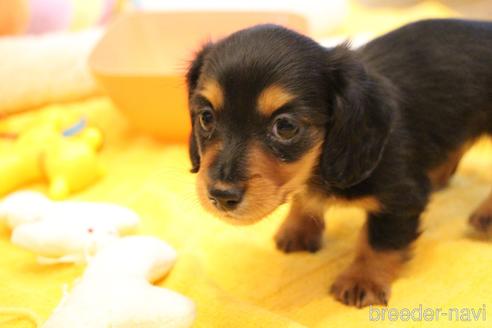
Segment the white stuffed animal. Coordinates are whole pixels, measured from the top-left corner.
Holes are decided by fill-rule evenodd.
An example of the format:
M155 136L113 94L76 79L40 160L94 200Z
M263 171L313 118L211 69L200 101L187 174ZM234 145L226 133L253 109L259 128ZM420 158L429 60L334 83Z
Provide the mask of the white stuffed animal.
M121 238L103 249L91 260L82 278L75 286L69 295L64 298L44 325L43 328L104 328L108 327L119 328L125 328L136 327L143 328L190 327L195 317L195 308L193 303L184 296L169 290L150 285L167 273L175 261L176 253L172 248L162 241L154 237L133 236Z
M0 217L13 229L11 239L14 244L32 251L38 255L41 263L64 262L82 262L110 243L114 241L120 236L135 230L139 222L139 216L130 209L115 204L74 201L65 201L55 202L50 200L40 193L27 191L22 191L11 194L0 203Z

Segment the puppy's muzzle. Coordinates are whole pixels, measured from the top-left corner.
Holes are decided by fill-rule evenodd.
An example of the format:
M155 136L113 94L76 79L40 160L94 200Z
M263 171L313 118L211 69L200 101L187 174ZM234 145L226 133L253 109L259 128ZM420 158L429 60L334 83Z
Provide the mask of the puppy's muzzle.
M219 210L227 212L232 211L238 207L242 200L245 191L243 187L235 186L229 186L225 188L208 187L208 197L212 204Z

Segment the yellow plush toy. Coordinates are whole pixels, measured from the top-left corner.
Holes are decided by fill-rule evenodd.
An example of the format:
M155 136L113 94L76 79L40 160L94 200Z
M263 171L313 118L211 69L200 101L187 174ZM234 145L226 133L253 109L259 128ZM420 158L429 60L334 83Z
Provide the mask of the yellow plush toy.
M26 184L44 180L49 183L49 194L51 198L58 199L67 197L70 193L83 189L97 180L103 173L96 153L102 144L102 133L94 127L88 127L86 121L80 118L76 121L61 111L52 111L32 124L17 136L6 132L1 133L4 137L9 136L13 139L9 147L3 147L0 153L0 195L4 195Z

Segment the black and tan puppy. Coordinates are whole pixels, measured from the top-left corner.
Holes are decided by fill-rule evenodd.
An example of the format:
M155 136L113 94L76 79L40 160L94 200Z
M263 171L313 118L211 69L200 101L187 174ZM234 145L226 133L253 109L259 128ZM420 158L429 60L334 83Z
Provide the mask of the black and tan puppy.
M324 225L324 210L333 203L339 202L364 208L368 213L355 260L334 282L331 291L336 298L346 304L362 307L371 304L387 304L390 286L408 255L409 245L419 236L419 218L427 203L431 190L444 186L453 173L467 147L480 136L492 134L492 23L455 20L427 20L408 25L376 39L358 50L351 50L345 45L327 49L307 37L278 26L264 25L240 31L214 44L208 44L198 53L187 74L190 108L193 130L190 140L190 153L194 172L198 172L197 189L202 204L207 210L233 223L248 224L261 219L283 203L292 199L291 211L276 236L277 247L286 252L306 250L315 251L320 247ZM489 230L492 225L492 194L471 217L470 222L480 230Z

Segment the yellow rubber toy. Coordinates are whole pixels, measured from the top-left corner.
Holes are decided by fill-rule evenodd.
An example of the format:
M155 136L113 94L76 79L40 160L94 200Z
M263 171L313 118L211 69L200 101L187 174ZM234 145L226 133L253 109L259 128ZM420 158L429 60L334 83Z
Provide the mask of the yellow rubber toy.
M103 143L102 133L94 127L85 127L85 121L79 120L74 126L73 118L69 118L61 111L54 111L35 122L19 135L10 147L2 147L2 153L0 153L0 196L11 192L29 183L44 181L49 184L49 194L51 198L58 199L66 198L71 193L81 190L93 183L102 176L103 172L97 156L97 151Z

